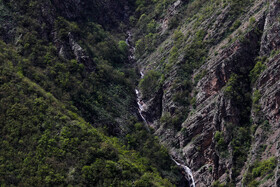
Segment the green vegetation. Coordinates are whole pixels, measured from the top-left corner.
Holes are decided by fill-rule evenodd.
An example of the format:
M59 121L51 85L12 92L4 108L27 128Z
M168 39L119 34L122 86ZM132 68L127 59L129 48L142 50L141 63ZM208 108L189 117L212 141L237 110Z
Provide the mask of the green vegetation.
M247 156L250 149L251 141L251 133L249 127L239 127L235 129L234 129L233 133L234 135L233 140L232 138L231 144L233 151L233 170L232 168L233 175L232 173L233 178L237 177L240 173L243 166L247 159Z
M139 57L145 53L146 52L152 52L155 48L157 44L158 34L148 33L150 34L147 34L144 38L137 41L136 44L136 56Z
M218 181L215 181L212 186L213 187L226 187L226 184L222 184Z
M167 128L174 130L178 130L177 131L181 130L181 125L183 121L185 118L182 113L180 113L176 110L174 115L172 117L171 114L168 112L164 113L160 119L161 125L162 123L164 127Z
M229 99L233 100L236 106L237 106L242 109L240 112L240 116L243 124L250 123L250 121L248 118L251 109L250 104L251 106L251 100L250 87L247 86L250 85L248 76L240 74L238 75L234 73L232 73L225 87L224 92L225 96Z
M266 66L264 63L266 61L266 57L261 57L263 58L257 58L257 62L254 67L250 72L250 78L252 83L254 84L259 77L261 73L265 70Z
M72 110L82 116L87 121L97 125L102 123L102 126L116 126L117 124L114 118L121 115L129 115L129 106L133 105L134 100L133 95L133 84L135 75L132 70L123 68L123 64L127 61L126 48L122 41L118 43L112 35L104 30L100 25L92 22L72 22L62 17L58 17L54 22L53 26L57 33L58 40L64 42L68 43L69 40L68 35L69 31L73 36L74 40L86 50L85 52L90 55L89 59L85 61L76 58L71 52L71 48L66 46L64 50L68 59L58 55L58 50L52 42L40 36L43 33L45 28L41 28L36 18L40 15L36 8L33 10L32 6L26 8L25 12L18 19L19 24L18 28L23 34L17 43L17 53L23 56L23 62L14 62L21 74L40 86L59 100L63 102L68 109ZM16 13L18 7L13 7Z
M247 6L252 2L254 1L251 0L230 0L229 2L231 10L230 8L230 14L232 18L235 18L236 17L245 11L246 6Z
M252 101L251 100L250 87L247 86L250 85L250 80L248 76L240 74L238 75L233 73L230 77L224 90L224 93L227 98L232 100L235 106L240 109L239 117L240 121L238 127L237 125L229 124L226 126L227 130L227 134L228 134L231 140L230 144L232 148L233 152L232 157L233 164L232 173L232 178L235 179L239 174L247 159L247 155L250 148L251 142L251 122L249 118L251 109L250 105Z
M149 71L138 84L144 99L148 100L162 89L164 80L170 80L170 98L177 108L163 114L160 120L161 126L186 134L186 128L181 129L192 105L194 113L197 106L195 86L208 72L199 69L208 59L208 51L211 47L239 28L243 19L241 15L253 0L208 1L204 0L185 1L178 8L176 14L172 15L170 8L176 0L128 0L122 5L128 6L129 23L125 22L127 15L120 16L107 11L103 7L109 1L85 1L87 8L81 11L72 3L67 2L35 0L0 0L0 139L0 183L4 186L157 186L172 186L179 181L181 175L169 156L166 148L160 146L158 138L151 135L135 117L135 95L134 91L137 75L128 60L129 48L125 41L126 31L130 28L134 35L136 55L141 61L155 50L168 37L167 44L162 46L160 51L156 53L161 65L154 70ZM257 89L251 98L250 83L254 84L265 68L265 58L258 58L255 66L249 74L248 70L233 73L224 89L225 96L241 112L235 117L239 119L239 124L226 124L225 131L216 131L214 137L218 155L224 158L228 156L227 147L232 149L233 181L238 176L246 160L251 142L251 134L257 125L253 127L249 119L252 102L255 113L260 111L259 101L261 97ZM258 185L254 178L263 177L275 169L275 161L257 163L249 171L247 185ZM207 32L211 28L215 28L214 22L219 19L208 19L213 15L218 16L225 13L223 23L229 23L229 28L223 33ZM268 121L262 121L261 126L267 134L270 127ZM257 20L253 17L249 21L250 27L254 27ZM168 29L162 32L163 21L168 24ZM212 186L231 186L228 184L221 184L217 181ZM240 41L247 42L240 29ZM204 146L200 145L195 148L201 152ZM259 148L259 152L265 150L265 145ZM193 75L195 71L201 71L194 78ZM273 56L280 51L273 51ZM230 9L228 14L223 10Z
M259 91L260 90L257 90L253 93L252 106L255 113L259 113L261 109L261 107L259 103L260 98L261 100L261 95Z
M243 180L243 183L248 186L253 187L253 186L257 186L261 183L259 182L254 179L259 178L263 179L266 175L266 179L268 179L272 177L274 173L273 172L277 165L277 161L275 157L272 157L267 160L260 161L256 161L252 166L250 166Z
M135 145L139 150L135 151L136 147L131 147L131 142L127 144L128 148L127 150L119 139L104 135L101 130L95 128L87 122L68 106L59 100L51 93L46 91L39 85L22 74L19 64L30 62L21 58L12 48L1 42L0 55L0 70L1 74L0 79L1 83L0 90L0 118L1 134L0 142L2 149L0 155L0 182L4 185L22 185L26 186L51 185L83 185L106 186L110 185L117 186L131 186L136 183L146 186L171 186L171 183L166 179L162 179L163 174L158 171L168 170L170 175L174 175L169 167L173 164L169 157L167 150L160 146L157 141L138 124L136 129L131 129L131 135L127 135L138 141Z
M238 78L239 78L237 74L232 74L229 80L228 81L224 92L227 97L231 99L241 100L241 94L239 93L240 91L239 83Z
M159 72L151 70L147 73L146 73L144 77L139 83L139 87L141 91L142 94L143 92L143 98L148 98L157 91L160 87L160 80L161 74Z
M196 97L193 97L190 102L190 103L195 110L196 107Z
M238 27L239 29L240 24L241 26L241 21L240 20L236 20L230 28L231 33L232 32L236 30Z
M182 68L188 73L192 72L194 70L192 69L199 68L205 61L206 56L207 52L207 46L206 48L207 41L205 41L203 40L206 34L205 30L200 30L196 32L192 42L191 43L191 44L186 45L184 49L185 53L184 62L185 60L185 62Z
M194 79L194 83L196 86L199 81L200 80L208 73L206 72L208 71L204 70L202 71L195 76Z
M171 160L166 149L159 145L159 141L146 131L136 120L131 110L135 105L134 90L136 79L135 71L127 66L127 58L128 48L124 40L125 33L115 36L98 24L82 15L80 20L73 20L67 19L55 11L57 7L50 1L43 1L24 0L19 2L11 1L4 1L4 7L12 18L16 38L9 44L0 41L0 142L1 149L0 156L0 184L6 186L107 186L171 186L180 180L178 169ZM76 44L80 45L87 56L80 57L73 49L70 39L70 35ZM0 38L6 37L7 32L0 25ZM155 26L152 22L148 27L150 32L154 32ZM45 10L49 17L42 15ZM43 12L41 5L45 7Z
M215 135L214 136L214 137L216 144L217 149L221 152L225 151L227 147L226 143L225 142L223 133L219 131L216 131Z
M123 40L119 41L118 46L118 47L120 51L123 55L124 59L128 54L128 52L129 48L125 41L121 41Z
M136 52L136 56L139 57L146 53L150 53L155 50L158 45L160 42L160 38L161 38L158 32L159 30L159 25L157 21L155 20L159 20L159 19L164 17L166 11L168 6L173 2L176 0L153 1L143 0L137 0L136 3L136 12L137 18L135 19L138 19L136 25L137 30L135 30Z
M175 166L171 166L174 164L172 160L170 160L170 157L168 153L168 150L162 146L158 144L158 137L155 137L151 134L149 134L141 123L136 123L130 130L132 131L127 135L126 136L124 140L124 144L126 145L129 150L135 150L139 153L142 158L143 163L144 162L151 167L151 168L156 169L159 171L163 171L162 175L167 179L173 183L173 184L180 180L180 176L178 168Z

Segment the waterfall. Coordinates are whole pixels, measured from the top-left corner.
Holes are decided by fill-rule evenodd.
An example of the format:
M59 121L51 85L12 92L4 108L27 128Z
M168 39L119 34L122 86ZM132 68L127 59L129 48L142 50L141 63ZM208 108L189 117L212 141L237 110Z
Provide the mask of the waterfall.
M137 88L136 90L135 88L135 92L137 96L137 102L139 109L138 110L141 117L146 124L148 124L146 119L145 118L142 113L144 110L144 104L142 100L141 102L140 96L141 98L140 93Z
M137 101L138 107L139 108L138 111L142 119L145 123L145 125L148 131L150 131L149 126L148 127L149 123L148 122L143 115L143 113L146 107L146 105L141 99L141 94L140 92L136 87L135 92L137 97ZM145 76L144 75L142 71L140 71L141 79Z
M144 76L143 72L141 70L140 72L141 78L145 77Z
M148 131L150 132L150 130L148 124L149 124L148 122L143 115L144 109L145 111L145 105L146 107L145 103L141 100L141 95L138 89L135 89L136 97L137 95L137 100L138 108L139 108L138 110L139 114L144 122L145 122L145 126Z
M171 158L176 164L177 165L183 168L186 173L188 176L188 180L190 181L191 179L191 183L190 187L195 187L195 183L193 175L190 168L189 167L178 162L174 159L171 157Z
M144 110L145 106L145 104L141 99L141 95L138 89L136 87L135 91L137 98L138 110L139 114L144 122L145 122L145 126L148 131L150 131L149 127L148 126L148 122L143 115ZM134 47L131 45L132 35L130 31L128 31L127 34L128 35L126 39L126 41L125 41L129 48L130 56L129 55L129 60L134 60L135 58L135 54L134 56L135 51L135 47ZM144 76L144 73L141 71L140 70L141 80Z
M129 56L129 60L131 61L135 60L135 54L134 56L135 51L135 47L134 47L131 45L132 35L130 31L128 31L127 34L128 35L125 41L128 47L129 47L129 51L130 55Z

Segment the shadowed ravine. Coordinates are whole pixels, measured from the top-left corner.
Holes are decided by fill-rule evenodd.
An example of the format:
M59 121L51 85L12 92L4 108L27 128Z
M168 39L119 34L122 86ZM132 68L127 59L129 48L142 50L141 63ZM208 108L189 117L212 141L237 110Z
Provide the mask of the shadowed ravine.
M144 122L145 127L150 133L150 129L148 121L145 118L143 114L146 105L142 99L141 98L141 93L138 88L135 88L135 91L137 98L136 100L138 105L138 110L139 114ZM178 162L171 156L171 158L176 164L177 166L182 167L185 173L184 176L188 182L190 187L195 187L195 183L193 175L190 168L189 167ZM134 48L132 44L131 46L132 35L130 31L128 31L128 36L126 39L126 44L128 45L129 49L129 59L130 61L134 61L135 59L135 54L134 56L135 50L135 46ZM140 79L144 78L145 74L141 71L139 72L141 76Z

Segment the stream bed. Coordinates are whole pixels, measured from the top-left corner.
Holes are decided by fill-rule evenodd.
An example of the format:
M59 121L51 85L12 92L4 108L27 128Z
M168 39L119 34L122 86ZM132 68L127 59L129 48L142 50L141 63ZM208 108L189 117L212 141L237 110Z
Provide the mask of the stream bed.
M144 122L146 124L144 124L147 130L150 132L150 129L148 121L145 118L143 114L143 112L145 112L146 105L142 99L141 98L141 93L139 89L137 88L135 88L135 93L137 97L138 110L139 114ZM195 183L193 175L191 169L187 166L182 164L177 161L171 156L171 158L176 164L178 166L184 169L185 175L186 180L189 182L190 187L195 187ZM134 56L135 50L135 49L132 44L131 46L132 35L130 31L127 32L128 36L126 39L126 44L128 45L129 49L129 59L130 61L134 61L135 59L135 54ZM141 79L144 78L144 73L141 71L140 70Z

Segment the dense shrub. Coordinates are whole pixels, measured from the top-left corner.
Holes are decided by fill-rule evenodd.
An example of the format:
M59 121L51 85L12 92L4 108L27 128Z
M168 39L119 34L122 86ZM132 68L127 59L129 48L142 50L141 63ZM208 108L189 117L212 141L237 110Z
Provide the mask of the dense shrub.
M35 186L77 185L80 186L86 185L103 186L132 186L135 182L144 180L147 184L157 184L171 187L171 183L166 179L162 178L164 169L171 173L163 175L173 181L177 181L168 176L174 175L170 168L173 163L170 158L166 149L159 145L158 141L140 125L135 125L135 129L131 129L127 144L123 143L117 138L107 136L87 122L81 117L71 108L66 106L62 101L55 98L53 94L45 91L42 87L26 77L18 70L17 64L24 62L18 54L10 48L0 41L0 79L1 83L0 88L0 124L1 128L0 133L0 143L1 147L0 158L0 181L2 185ZM110 74L116 75L111 69ZM148 172L151 177L146 178Z
M252 187L260 184L261 183L255 180L257 178L263 178L266 176L269 178L273 176L273 172L277 165L277 159L274 157L269 158L269 159L261 161L257 161L251 166L249 168L247 172L244 177L243 182L245 185L252 186Z
M261 95L259 91L257 90L253 93L252 106L252 107L255 113L258 113L261 109L261 105L260 107L259 100L261 99Z
M265 70L266 66L265 67L264 63L266 59L265 57L263 58L259 58L258 57L257 62L254 67L250 72L250 78L252 83L255 83L256 81L259 77L261 73Z
M147 73L146 73L144 77L139 83L139 87L144 98L148 98L158 90L160 86L160 80L161 74L159 72L151 70Z
M226 143L224 139L224 135L223 132L218 131L217 130L214 136L214 137L216 144L217 149L221 152L225 151L227 147Z
M238 176L240 172L243 167L245 162L247 159L247 155L250 148L251 142L251 135L250 131L249 126L247 127L238 127L234 129L234 136L231 142L231 144L233 151L233 167L232 171L233 171L232 177L234 178Z

